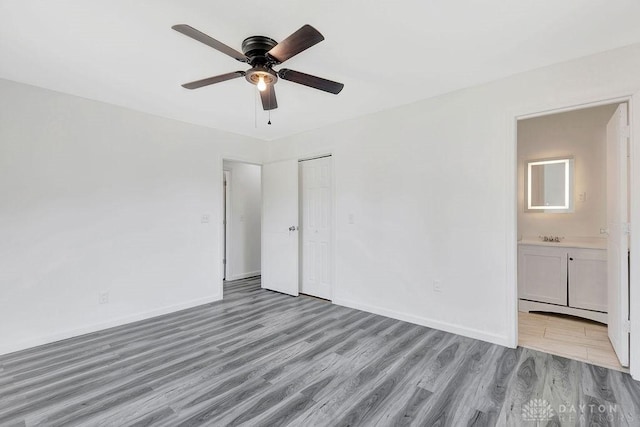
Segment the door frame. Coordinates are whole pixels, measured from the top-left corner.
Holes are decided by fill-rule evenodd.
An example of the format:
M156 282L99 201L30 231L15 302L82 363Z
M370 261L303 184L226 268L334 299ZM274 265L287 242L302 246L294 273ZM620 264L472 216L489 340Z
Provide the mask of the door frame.
M506 168L512 179L505 179L506 195L506 272L507 294L507 345L512 348L516 348L518 344L518 312L517 269L517 230L518 198L517 129L518 121L526 119L618 103L627 102L629 110L629 126L630 126L628 175L629 179L629 198L627 202L630 213L631 234L629 240L631 251L629 274L629 314L631 323L630 344L630 373L634 379L640 380L640 317L640 249L640 234L637 230L640 226L640 189L640 141L640 108L635 107L640 104L640 86L631 91L577 100L572 103L553 103L507 111L505 119L508 145L505 150Z
M313 160L326 157L331 157L331 217L332 221L330 234L331 240L330 244L331 256L331 277L330 296L329 301L333 302L335 298L336 270L336 239L337 217L336 197L335 162L335 155L332 151L328 151L300 157L297 159L299 167L301 162ZM298 256L299 270L298 289L301 290L302 282L303 247L302 244L302 234L300 232ZM300 175L298 182L299 188L299 213L298 211L299 220L298 224L302 226L302 218L301 211L302 197L300 185Z
M231 188L232 170L223 168L223 196L224 200L223 209L223 253L222 251L223 259L223 281L231 275L232 270L230 266L230 262L231 245L229 237L232 227L230 219L231 219L231 214L232 204L230 203L231 197Z
M222 203L218 202L217 216L218 220L218 271L216 283L214 284L220 299L224 299L224 267L223 260L226 255L225 252L225 243L223 239L225 225L222 220L225 214L224 210L225 208ZM262 167L263 163L255 160L256 159L227 155L222 155L218 156L219 178L215 184L218 195L218 200L222 200L224 192L223 183L225 171L224 164L225 161L256 165ZM227 231L229 231L229 223L227 223Z

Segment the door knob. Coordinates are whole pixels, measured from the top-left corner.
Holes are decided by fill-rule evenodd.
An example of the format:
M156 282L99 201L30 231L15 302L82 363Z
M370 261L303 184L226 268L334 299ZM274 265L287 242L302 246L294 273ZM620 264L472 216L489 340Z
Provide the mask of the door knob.
M290 226L289 229L289 231L295 231L299 228L296 226Z

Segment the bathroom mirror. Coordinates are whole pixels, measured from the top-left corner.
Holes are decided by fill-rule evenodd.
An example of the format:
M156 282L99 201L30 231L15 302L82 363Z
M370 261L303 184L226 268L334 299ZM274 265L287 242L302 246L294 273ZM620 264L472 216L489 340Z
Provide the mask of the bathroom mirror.
M525 178L525 211L532 212L561 213L566 213L573 212L573 158L569 157L564 158L546 159L526 162Z

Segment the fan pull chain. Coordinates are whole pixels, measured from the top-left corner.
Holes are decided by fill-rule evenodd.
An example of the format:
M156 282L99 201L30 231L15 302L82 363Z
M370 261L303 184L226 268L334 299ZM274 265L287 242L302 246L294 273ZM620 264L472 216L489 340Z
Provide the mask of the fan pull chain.
M270 90L269 93L269 103L270 109L268 111L268 125L271 125L270 112L271 114L271 98L272 90Z

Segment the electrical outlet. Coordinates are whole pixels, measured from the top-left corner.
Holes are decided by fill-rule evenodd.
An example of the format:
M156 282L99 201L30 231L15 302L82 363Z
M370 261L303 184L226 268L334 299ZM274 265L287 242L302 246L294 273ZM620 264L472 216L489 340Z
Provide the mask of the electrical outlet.
M201 217L201 223L205 224L210 222L210 216L207 214L203 214Z
M353 213L349 213L348 216L348 223L350 224L354 224L355 222L355 217Z
M587 198L587 193L585 192L583 192L579 194L579 201L582 202L586 202Z
M442 292L442 284L441 280L433 280L433 290L436 292Z
M99 304L107 304L109 301L109 292L100 292L99 295Z

